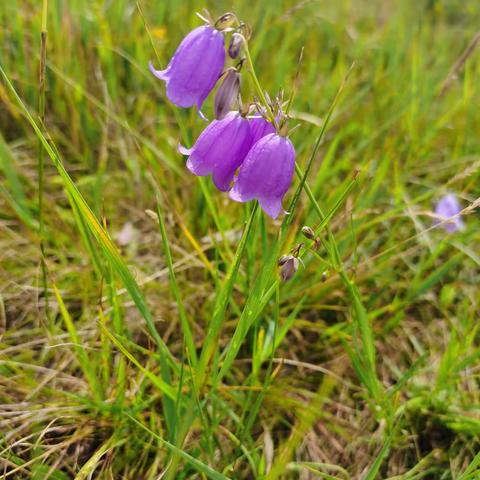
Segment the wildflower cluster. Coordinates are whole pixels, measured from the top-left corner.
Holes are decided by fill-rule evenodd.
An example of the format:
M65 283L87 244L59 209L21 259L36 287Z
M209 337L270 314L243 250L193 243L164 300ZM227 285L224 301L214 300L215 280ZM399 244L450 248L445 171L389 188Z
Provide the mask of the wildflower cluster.
M291 183L295 166L295 149L287 135L288 106L285 112L281 95L273 103L260 86L249 54L247 41L251 32L247 25L239 21L233 13L226 13L214 22L208 13L201 17L206 24L196 28L183 39L165 70L155 70L150 62L149 68L156 77L166 82L166 93L170 101L180 107L196 106L201 116L205 119L200 109L220 78L222 83L217 90L214 101L215 118L201 133L192 148L178 147L181 153L188 156L187 168L197 176L211 175L215 186L222 191L228 191L231 199L242 203L256 199L264 211L272 218L276 218L282 210L282 201ZM244 105L240 97L241 77L243 69L248 69L258 96L251 102ZM225 69L227 54L231 60L237 63ZM228 47L225 40L230 35Z

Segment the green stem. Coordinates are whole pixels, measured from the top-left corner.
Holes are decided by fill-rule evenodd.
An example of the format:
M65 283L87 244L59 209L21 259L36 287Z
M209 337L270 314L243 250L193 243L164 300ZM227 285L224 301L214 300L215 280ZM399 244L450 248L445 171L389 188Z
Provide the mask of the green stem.
M250 73L256 90L263 105L267 111L271 121L274 125L276 129L278 129L278 125L270 105L267 100L264 93L257 76L255 70L251 56L248 46L248 42L242 34L242 38L244 43L245 54L249 68Z
M44 159L45 151L41 142L39 142L38 163L38 197L39 219L39 231L41 258L42 280L45 303L45 310L47 318L49 318L49 299L48 288L47 267L45 257L44 230L44 217L43 213L44 207ZM47 26L48 0L43 0L42 15L40 53L39 78L39 87L38 112L41 123L43 124L45 120L46 100L45 101L46 65Z

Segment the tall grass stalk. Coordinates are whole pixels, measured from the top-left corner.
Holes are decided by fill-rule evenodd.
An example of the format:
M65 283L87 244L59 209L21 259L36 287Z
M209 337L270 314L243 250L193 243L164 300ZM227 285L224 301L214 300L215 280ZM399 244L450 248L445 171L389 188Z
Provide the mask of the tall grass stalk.
M45 149L40 139L38 145L38 210L41 265L43 292L45 307L46 318L50 319L49 304L48 277L45 249L44 226L44 165ZM42 16L40 38L39 84L38 85L38 114L41 125L45 123L46 103L46 69L47 47L47 29L48 7L48 0L43 0L42 7Z

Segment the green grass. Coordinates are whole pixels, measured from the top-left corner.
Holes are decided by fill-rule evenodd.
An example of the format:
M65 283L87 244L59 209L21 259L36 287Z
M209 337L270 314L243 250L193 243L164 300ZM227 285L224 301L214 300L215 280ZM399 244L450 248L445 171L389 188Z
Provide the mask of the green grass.
M478 207L480 194L480 48L473 46L463 60L462 54L478 33L480 13L476 0L353 0L166 1L12 0L0 3L0 478L13 479L302 479L474 480L480 478L480 331L480 236ZM253 27L250 50L259 80L272 97L282 88L290 95L302 46L304 52L291 113L299 127L290 135L297 152L297 174L283 206L292 213L272 222L254 203L239 205L215 189L210 179L197 179L185 169L177 144L191 146L204 125L193 109L179 110L166 100L164 86L147 70L148 59L165 66L182 37L200 23L194 13L206 7L216 16L231 10ZM432 226L432 206L446 192L455 192L465 209L466 230L453 235ZM276 260L301 243L302 264L292 281L281 283ZM320 237L318 249L300 233L303 225L312 226ZM254 92L254 84L243 78L243 98ZM45 91L39 81L41 58L45 58ZM46 23L46 56L39 40ZM211 116L211 98L203 110Z

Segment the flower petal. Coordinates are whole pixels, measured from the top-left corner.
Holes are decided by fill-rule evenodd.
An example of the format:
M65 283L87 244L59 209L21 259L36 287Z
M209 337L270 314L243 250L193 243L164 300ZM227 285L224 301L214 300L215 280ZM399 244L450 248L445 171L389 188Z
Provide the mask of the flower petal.
M283 210L282 207L282 199L278 197L265 197L267 198L259 197L259 203L261 207L270 217L274 219L278 217L279 213Z
M187 168L194 174L201 176L212 174L214 182L218 189L225 191L229 189L235 173L249 151L251 145L250 126L248 121L240 116L237 112L229 112L224 119L212 121L200 135L190 153L187 163Z
M149 61L148 66L151 73L161 80L166 81L169 79L169 70L168 68L164 70L156 70L153 66L153 65L151 61Z
M282 200L290 185L293 176L295 161L295 151L289 139L273 133L265 136L256 142L247 155L240 170L239 174L230 193L230 197L234 200L244 202L256 198L267 215L276 218L282 209Z
M196 104L199 109L204 100L213 88L222 71L225 59L224 37L222 33L209 26L202 26L196 28L183 39L171 60L166 70L157 74L155 70L151 70L157 77L167 82L167 97L176 105L182 107L189 107Z
M254 144L261 138L271 133L275 133L275 127L269 122L259 115L258 117L254 117L250 119L251 130L252 134L252 144Z
M179 152L183 155L185 155L189 156L193 152L193 148L191 148L189 149L180 144L179 143L178 148Z

